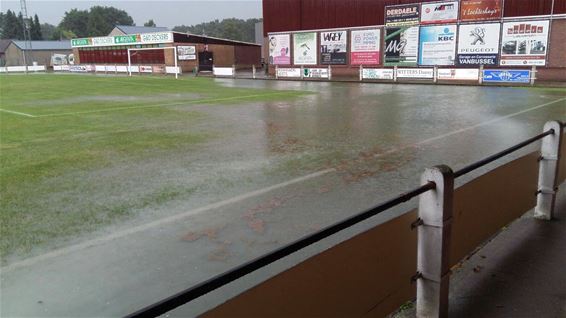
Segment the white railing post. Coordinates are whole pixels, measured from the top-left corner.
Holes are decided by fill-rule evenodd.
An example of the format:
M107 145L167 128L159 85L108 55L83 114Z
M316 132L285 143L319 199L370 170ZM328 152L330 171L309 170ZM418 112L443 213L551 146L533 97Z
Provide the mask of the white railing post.
M420 196L418 213L420 225L418 229L418 252L417 271L419 277L417 281L417 297L416 314L417 318L432 317L447 317L448 309L449 276L450 272L449 255L450 245L452 212L453 208L454 178L453 172L448 166L439 166L432 168L426 169L421 178L421 183L426 184L433 181L436 186L434 190L428 191Z
M252 79L256 79L256 67L254 63L252 66Z
M301 78L302 81L304 78L304 66L301 66L300 69L301 75L300 79Z
M398 81L397 76L398 67L396 64L394 67L394 82L397 82Z
M276 65L275 68L275 78L278 79L278 65Z
M536 75L537 73L536 66L532 66L532 68L530 72L530 85L533 86L535 82L537 76Z
M558 187L558 169L560 165L560 160L565 158L560 158L560 148L563 136L563 129L561 123L557 121L549 121L544 126L544 132L554 129L554 133L546 136L542 139L541 151L541 155L539 163L539 172L537 196L537 203L534 214L535 218L549 220L553 218L556 195Z
M236 78L236 67L234 63L232 66L232 77L235 78Z
M480 65L479 72L479 85L482 85L483 83L483 77L484 65L482 65L484 64Z
M433 82L436 83L437 83L438 79L437 81L438 77L438 67L436 66L434 66L433 71Z
M359 80L362 81L363 81L363 67L361 64L359 67Z
M328 79L331 80L332 80L332 69L331 65L328 65Z

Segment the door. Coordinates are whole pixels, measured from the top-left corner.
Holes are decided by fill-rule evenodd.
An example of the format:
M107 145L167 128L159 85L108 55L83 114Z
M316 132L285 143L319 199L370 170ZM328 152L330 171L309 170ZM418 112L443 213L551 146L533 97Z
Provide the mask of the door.
M214 61L213 60L213 53L208 51L203 51L205 52L200 52L198 53L199 57L199 71L212 71Z

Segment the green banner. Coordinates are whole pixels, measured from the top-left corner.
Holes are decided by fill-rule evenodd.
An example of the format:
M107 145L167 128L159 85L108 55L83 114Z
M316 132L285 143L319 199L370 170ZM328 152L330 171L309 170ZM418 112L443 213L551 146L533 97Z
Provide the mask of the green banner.
M72 39L71 42L72 46L86 46L90 45L90 42L88 38L83 38L79 39Z
M135 35L125 35L123 36L115 36L114 39L115 44L121 44L134 43L138 42L137 36Z

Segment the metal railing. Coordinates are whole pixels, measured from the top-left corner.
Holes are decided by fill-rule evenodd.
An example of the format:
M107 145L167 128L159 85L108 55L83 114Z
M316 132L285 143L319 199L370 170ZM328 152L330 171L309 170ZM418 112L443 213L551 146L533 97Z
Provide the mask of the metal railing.
M125 317L155 317L166 313L242 277L300 250L381 213L409 200L433 190L438 190L437 182L441 182L443 187L449 188L444 181L427 180L419 187L397 196L366 211L355 215L295 241L257 258L171 296L128 315ZM549 123L554 123L556 128L550 128L542 133L477 162L453 172L448 168L448 173L452 183L451 187L453 192L453 180L477 169L527 146L548 136L554 135L560 132L559 140L562 136L561 132L565 127L566 123L554 122ZM419 217L411 226L415 227L426 225L427 221ZM424 277L418 270L413 279L417 280ZM440 203L441 209L451 209L451 207L443 207ZM443 226L438 226L440 232ZM425 304L425 307L430 307L430 304ZM419 301L419 296L417 296L417 304ZM431 246L438 246L436 243Z

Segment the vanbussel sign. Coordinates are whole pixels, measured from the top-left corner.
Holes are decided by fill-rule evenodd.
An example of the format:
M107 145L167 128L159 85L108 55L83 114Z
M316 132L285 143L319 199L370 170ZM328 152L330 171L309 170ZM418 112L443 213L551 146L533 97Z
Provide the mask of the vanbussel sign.
M158 32L156 33L151 33L127 35L112 36L106 37L82 38L71 40L71 47L99 47L103 46L126 45L150 44L173 43L173 32Z

